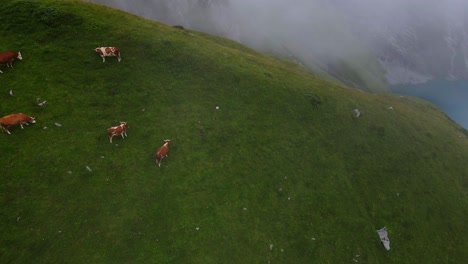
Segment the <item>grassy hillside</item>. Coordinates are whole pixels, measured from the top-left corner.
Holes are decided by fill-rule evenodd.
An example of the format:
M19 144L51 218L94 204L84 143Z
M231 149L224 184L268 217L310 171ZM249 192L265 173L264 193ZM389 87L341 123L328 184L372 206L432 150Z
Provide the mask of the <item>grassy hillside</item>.
M12 135L0 134L0 258L2 263L355 263L462 263L467 257L467 218L468 132L452 122L438 109L423 101L408 97L368 94L318 79L291 63L280 61L224 39L168 26L104 7L77 1L26 1L4 0L0 9L0 50L21 50L24 60L14 62L13 70L0 64L0 116L20 111L36 117L37 123L23 129L11 128ZM126 120L130 126L127 139L115 138L113 145L107 140L106 129ZM122 63L112 57L103 62L94 51L95 46L121 47ZM159 169L152 155L166 138L172 139L171 150ZM384 226L388 228L392 249L386 252L375 231ZM37 98L48 101L43 107L36 105ZM354 108L361 110L361 117L354 118Z

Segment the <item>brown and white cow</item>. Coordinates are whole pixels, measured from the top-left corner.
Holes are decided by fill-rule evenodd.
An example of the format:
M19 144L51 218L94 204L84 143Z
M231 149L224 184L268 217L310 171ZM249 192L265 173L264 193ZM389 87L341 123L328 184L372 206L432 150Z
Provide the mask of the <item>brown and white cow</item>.
M14 126L19 125L23 130L23 124L36 123L35 118L34 118L22 113L16 113L18 114L13 114L5 116L1 118L0 119L0 125L3 131L8 132L6 133L11 134L8 128Z
M14 59L22 60L22 56L20 51L17 52L9 51L10 50L0 53L0 64L6 64L8 68L9 67L13 68L13 63ZM3 73L1 70L0 73Z
M125 122L120 122L120 125L112 127L106 130L109 137L110 143L112 143L112 138L119 135L123 137L121 138L125 138L126 135L127 137L127 123Z
M117 47L98 47L94 50L102 57L104 63L105 61L105 57L110 56L114 56L118 58L118 62L122 61L121 60L120 49Z
M165 140L164 141L164 145L159 148L155 154L156 162L160 168L161 162L161 161L163 158L168 156L169 147L171 140L167 139Z

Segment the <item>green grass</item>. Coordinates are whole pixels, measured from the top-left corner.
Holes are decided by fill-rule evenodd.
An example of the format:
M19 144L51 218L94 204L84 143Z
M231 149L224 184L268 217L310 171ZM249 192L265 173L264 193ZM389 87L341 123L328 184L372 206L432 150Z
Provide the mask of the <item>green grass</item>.
M272 263L354 263L353 258L362 263L462 263L467 257L467 218L468 132L448 119L441 111L425 101L386 94L368 94L320 79L291 63L278 60L230 41L198 32L178 29L104 7L77 1L24 1L4 0L0 12L0 49L21 50L24 60L15 62L13 70L0 64L0 116L20 111L37 118L37 123L23 129L11 128L12 135L0 134L0 205L0 258L3 263ZM128 139L115 138L110 145L105 129L126 120L129 124ZM111 56L104 64L93 48L108 45L121 47L122 62ZM173 140L169 156L157 167L152 155L167 137ZM382 246L375 231L387 225L392 248L388 253ZM48 101L44 108L36 105L37 97ZM360 118L353 117L355 107L363 112Z

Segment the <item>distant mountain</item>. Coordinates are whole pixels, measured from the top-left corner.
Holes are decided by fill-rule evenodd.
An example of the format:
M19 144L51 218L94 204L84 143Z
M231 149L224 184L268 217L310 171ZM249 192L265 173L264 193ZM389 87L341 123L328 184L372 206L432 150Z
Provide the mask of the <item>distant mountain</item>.
M425 0L399 1L333 0L334 6L349 17L354 34L358 35L373 51L386 71L386 78L391 84L414 83L421 83L433 79L459 80L468 78L468 19L463 13L468 7L468 2L454 0L442 1Z

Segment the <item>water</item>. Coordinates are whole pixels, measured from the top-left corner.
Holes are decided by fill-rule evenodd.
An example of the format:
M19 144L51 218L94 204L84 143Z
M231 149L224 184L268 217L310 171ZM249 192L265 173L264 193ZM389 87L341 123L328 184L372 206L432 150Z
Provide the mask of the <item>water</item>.
M407 85L403 85L392 87L394 93L414 96L428 101L436 105L440 108L453 120L464 127L466 129L468 129L468 81L455 81L437 80L435 81L431 81L423 84Z

